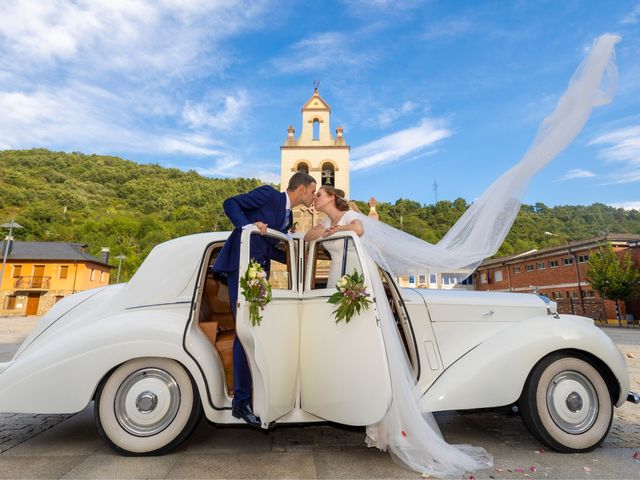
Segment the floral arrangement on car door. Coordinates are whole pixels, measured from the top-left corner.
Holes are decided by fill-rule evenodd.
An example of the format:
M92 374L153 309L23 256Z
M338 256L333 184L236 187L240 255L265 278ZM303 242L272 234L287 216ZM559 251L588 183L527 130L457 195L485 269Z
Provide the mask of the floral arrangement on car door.
M336 284L336 288L338 291L329 298L328 303L337 305L337 309L332 312L337 323L343 320L347 323L351 320L353 316L369 308L370 300L364 284L364 275L360 274L355 269L352 275L343 275Z
M250 319L252 326L259 326L262 319L260 313L271 300L272 296L272 289L267 279L267 274L261 265L253 259L251 259L244 275L240 279L241 292L249 304Z

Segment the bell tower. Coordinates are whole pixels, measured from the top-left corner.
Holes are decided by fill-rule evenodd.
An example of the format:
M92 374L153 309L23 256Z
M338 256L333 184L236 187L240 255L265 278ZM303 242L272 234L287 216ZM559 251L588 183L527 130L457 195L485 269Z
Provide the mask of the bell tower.
M344 139L342 127L337 127L333 136L331 132L330 123L331 108L319 94L318 89L318 82L316 82L313 95L302 107L302 127L298 138L296 138L294 126L289 126L287 138L281 148L281 191L285 191L290 178L296 171L304 171L315 177L318 187L328 184L344 191L347 199L349 198L349 154L350 148ZM299 231L304 231L318 221L314 210L303 207L294 211L294 217L298 224Z
M344 139L342 126L335 129L335 137L331 134L330 121L331 108L319 94L317 85L312 96L302 107L302 127L299 137L295 138L295 129L290 125L288 129L288 135L281 149L281 191L285 190L290 177L298 170L306 171L316 179L318 185L331 185L344 191L347 198L349 197L349 147Z

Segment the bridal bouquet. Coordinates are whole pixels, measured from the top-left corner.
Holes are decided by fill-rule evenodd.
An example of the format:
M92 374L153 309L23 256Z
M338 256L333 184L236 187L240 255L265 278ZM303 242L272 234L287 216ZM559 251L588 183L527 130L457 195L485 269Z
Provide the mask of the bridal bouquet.
M354 315L368 309L371 301L364 285L364 275L359 275L355 269L352 275L345 275L337 282L336 287L338 291L329 298L328 303L338 305L337 309L333 312L337 323L343 320L348 323Z
M249 304L250 319L252 326L260 325L262 318L260 313L271 300L272 296L272 290L270 285L267 280L267 275L262 266L251 258L246 272L240 279L241 292Z

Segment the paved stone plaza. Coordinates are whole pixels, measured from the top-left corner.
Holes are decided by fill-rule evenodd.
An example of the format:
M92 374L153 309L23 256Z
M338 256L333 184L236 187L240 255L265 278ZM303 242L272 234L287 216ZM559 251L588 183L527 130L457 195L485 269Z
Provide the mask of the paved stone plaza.
M203 421L188 441L171 454L160 457L122 457L112 452L98 436L93 419L93 405L75 415L30 415L0 414L0 478L258 478L420 478L420 476L395 465L387 453L365 448L364 429L348 429L333 425L319 425L307 427L280 427L269 433L242 428L217 428ZM640 407L627 403L616 412L612 431L601 447L588 454L565 455L547 451L527 431L518 416L506 409L460 414L454 412L435 416L446 438L451 443L468 443L484 447L494 455L496 467L473 474L476 479L539 478L640 479L640 462L633 460L633 453L640 451ZM606 332L614 339L627 358L632 380L632 389L640 392L640 330L606 328ZM0 361L8 360L35 322L36 318L0 319Z

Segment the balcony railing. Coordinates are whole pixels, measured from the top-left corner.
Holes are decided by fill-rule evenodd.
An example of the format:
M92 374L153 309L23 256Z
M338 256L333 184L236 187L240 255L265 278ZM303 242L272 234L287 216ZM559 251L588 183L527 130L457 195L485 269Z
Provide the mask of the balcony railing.
M25 289L44 290L48 290L50 287L50 283L51 277L47 276L21 276L16 279L14 286L15 289Z

